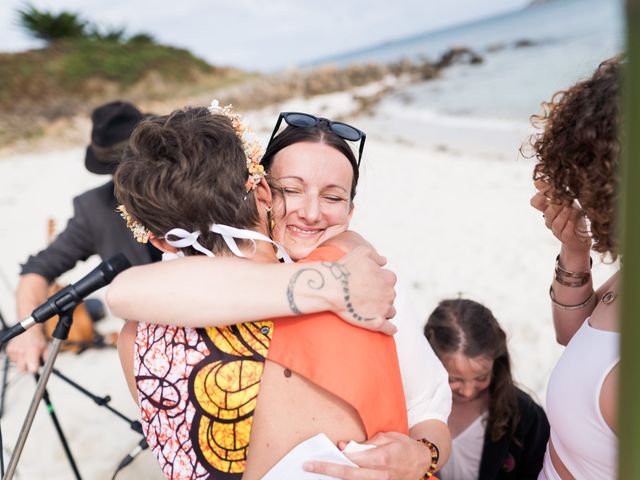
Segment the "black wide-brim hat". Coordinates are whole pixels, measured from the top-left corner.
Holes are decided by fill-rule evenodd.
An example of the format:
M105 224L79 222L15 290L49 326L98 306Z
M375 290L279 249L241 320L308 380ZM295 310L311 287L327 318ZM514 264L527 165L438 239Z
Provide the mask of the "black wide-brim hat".
M91 143L87 148L85 158L85 166L90 172L98 174L113 174L116 170L131 134L140 121L146 117L132 103L121 101L114 101L96 108L91 114L92 122Z

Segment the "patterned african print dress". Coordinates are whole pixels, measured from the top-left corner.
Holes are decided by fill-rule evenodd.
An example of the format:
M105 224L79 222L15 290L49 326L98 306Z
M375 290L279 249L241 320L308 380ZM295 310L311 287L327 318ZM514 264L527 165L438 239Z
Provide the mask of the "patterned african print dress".
M140 323L137 332L134 366L143 428L151 449L159 462L162 471L168 478L176 480L196 479L239 480L244 472L251 429L261 379L273 329L272 321L262 321L221 328L196 329Z

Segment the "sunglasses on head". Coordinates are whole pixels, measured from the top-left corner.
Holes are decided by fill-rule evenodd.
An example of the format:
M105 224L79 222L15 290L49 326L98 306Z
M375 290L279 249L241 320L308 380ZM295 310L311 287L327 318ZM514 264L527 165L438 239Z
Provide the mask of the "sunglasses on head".
M362 131L346 123L334 121L321 117L317 117L310 114L298 112L281 112L279 116L267 147L271 144L283 120L290 126L302 128L311 128L316 127L322 122L326 122L331 131L341 138L353 142L360 141L359 153L357 162L357 166L360 166L363 150L366 138L366 134Z

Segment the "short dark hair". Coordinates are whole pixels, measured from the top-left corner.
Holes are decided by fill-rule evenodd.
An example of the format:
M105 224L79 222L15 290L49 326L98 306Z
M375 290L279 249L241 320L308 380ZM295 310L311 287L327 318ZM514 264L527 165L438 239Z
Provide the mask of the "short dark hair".
M209 231L211 224L223 224L238 228L254 229L259 223L259 216L252 193L246 194L245 183L248 177L245 154L241 140L237 135L229 118L222 115L213 115L205 108L186 108L167 115L145 120L135 129L114 178L117 197L131 216L160 238L173 228L182 228L189 231L200 230L199 243L215 253L226 251L226 245L220 236ZM183 250L186 254L196 254L195 250L190 247Z
M520 416L518 408L517 395L510 368L510 360L505 333L489 309L480 303L466 299L448 299L442 301L430 315L424 329L424 333L430 344L439 358L446 354L461 353L470 358L486 356L494 360L489 391L489 414L487 428L494 443L508 433L513 435L518 424Z
M352 167L353 173L351 188L350 200L353 201L356 193L356 189L359 178L359 171L357 159L354 153L346 141L331 130L326 120L320 120L317 126L307 128L288 126L279 134L273 138L262 158L261 163L268 173L271 169L276 154L285 148L291 145L304 142L315 143L321 143L330 146L344 155L347 159ZM277 188L277 185L271 185Z

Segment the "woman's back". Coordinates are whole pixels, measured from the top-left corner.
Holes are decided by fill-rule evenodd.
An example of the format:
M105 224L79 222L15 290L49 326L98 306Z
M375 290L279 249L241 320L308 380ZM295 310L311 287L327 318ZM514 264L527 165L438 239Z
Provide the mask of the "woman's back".
M356 410L345 401L276 363L267 360L262 379L262 385L254 417L250 448L243 480L256 480L261 478L273 465L296 445L318 433L324 433L336 444L339 440L350 439L361 441L366 439L365 428Z

